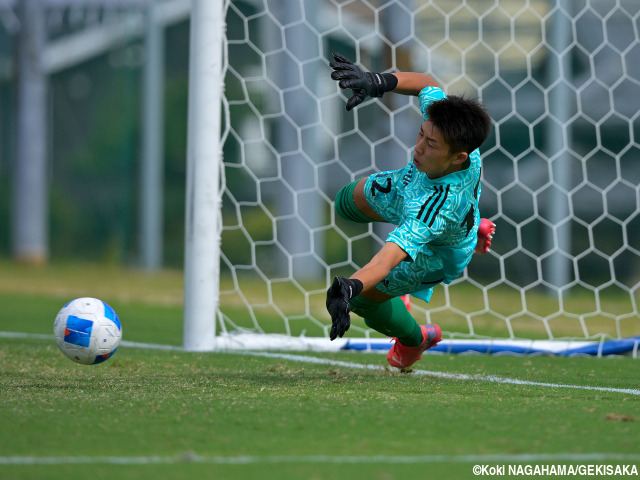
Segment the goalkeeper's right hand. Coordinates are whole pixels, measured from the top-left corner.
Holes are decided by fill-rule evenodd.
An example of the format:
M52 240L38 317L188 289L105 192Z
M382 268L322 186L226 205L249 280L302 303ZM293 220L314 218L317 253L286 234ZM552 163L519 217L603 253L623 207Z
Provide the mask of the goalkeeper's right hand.
M349 279L341 277L335 277L333 282L327 292L326 307L332 318L332 327L330 333L330 340L332 341L338 337L343 337L344 333L350 328L350 318L349 314L350 310L349 304L349 300L360 294L363 288L362 281L355 279Z
M398 80L393 74L387 73L382 74L378 73L366 72L345 57L338 53L333 53L334 61L330 62L330 66L334 70L331 74L331 78L338 81L340 88L352 90L352 96L347 100L346 110L349 111L365 100L367 96L372 97L382 97L385 92L390 91L396 88Z

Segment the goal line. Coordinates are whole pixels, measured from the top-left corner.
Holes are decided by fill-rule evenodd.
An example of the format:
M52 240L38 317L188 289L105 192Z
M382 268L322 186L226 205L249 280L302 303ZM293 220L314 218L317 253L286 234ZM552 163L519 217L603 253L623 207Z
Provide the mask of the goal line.
M640 344L640 336L621 339L609 339L604 336L598 336L590 340L534 340L524 339L520 340L510 339L445 339L425 353L438 353L461 354L471 353L503 355L533 355L588 356L627 355L637 358ZM391 345L391 339L357 338L344 338L331 341L326 338L316 338L300 336L296 337L286 335L242 333L229 333L216 336L215 347L217 351L234 350L269 350L292 351L331 351L335 352L343 350L386 353Z

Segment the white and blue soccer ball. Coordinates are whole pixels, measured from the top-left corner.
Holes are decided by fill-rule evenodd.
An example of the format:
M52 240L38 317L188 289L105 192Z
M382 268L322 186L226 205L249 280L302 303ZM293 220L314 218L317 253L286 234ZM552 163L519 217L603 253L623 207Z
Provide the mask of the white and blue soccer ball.
M122 327L117 314L109 305L99 299L86 297L73 300L65 305L57 314L54 324L54 334L58 347L68 358L77 363L87 365L102 363L113 355L119 346L122 336Z

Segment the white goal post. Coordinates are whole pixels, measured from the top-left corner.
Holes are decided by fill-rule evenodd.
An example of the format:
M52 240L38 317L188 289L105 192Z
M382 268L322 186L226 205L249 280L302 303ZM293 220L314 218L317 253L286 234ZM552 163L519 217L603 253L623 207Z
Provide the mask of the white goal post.
M221 217L220 213L221 203L220 182L222 165L221 112L223 84L224 9L222 0L193 0L191 16L188 127L188 134L185 239L185 285L183 345L185 349L195 351L213 350L216 327L215 319L219 303L219 269Z
M438 323L443 329L442 351L554 352L564 354L637 352L640 335L640 167L640 40L639 35L640 3L633 0L477 0L358 0L224 1L194 0L192 8L185 278L185 349L198 350L237 348L280 349L385 348L389 341L368 329L356 315L343 341L329 342L330 318L324 309L325 291L334 275L349 276L381 247L390 228L384 224L352 225L334 215L332 197L346 183L381 170L400 168L409 161L420 119L416 99L391 94L364 103L351 112L344 111L346 98L330 78L330 53L336 50L372 71L421 71L431 73L448 92L481 98L493 118L493 134L481 149L483 160L481 215L496 222L497 231L490 254L474 258L462 277L449 286L437 286L430 304L414 299L411 311L419 322Z

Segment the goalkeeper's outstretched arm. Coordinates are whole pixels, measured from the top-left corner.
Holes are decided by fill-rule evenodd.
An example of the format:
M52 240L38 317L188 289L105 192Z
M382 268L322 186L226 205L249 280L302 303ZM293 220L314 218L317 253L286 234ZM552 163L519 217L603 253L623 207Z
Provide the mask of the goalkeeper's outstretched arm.
M431 86L440 88L438 84L431 75L427 74L411 72L398 72L393 74L397 79L397 85L392 92L407 95L417 96L423 88Z
M364 291L371 290L388 275L391 270L408 256L396 243L387 242L368 264L353 274L350 278L336 277L327 292L326 307L332 318L332 327L330 333L330 340L343 336L350 326L350 313L349 301Z
M381 97L387 92L391 92L417 96L422 89L429 86L439 87L437 83L430 74L411 72L385 73L378 73L365 71L345 57L337 53L333 53L334 60L329 64L333 70L331 78L338 81L341 89L352 90L352 95L347 102L346 109L349 111L369 97Z

